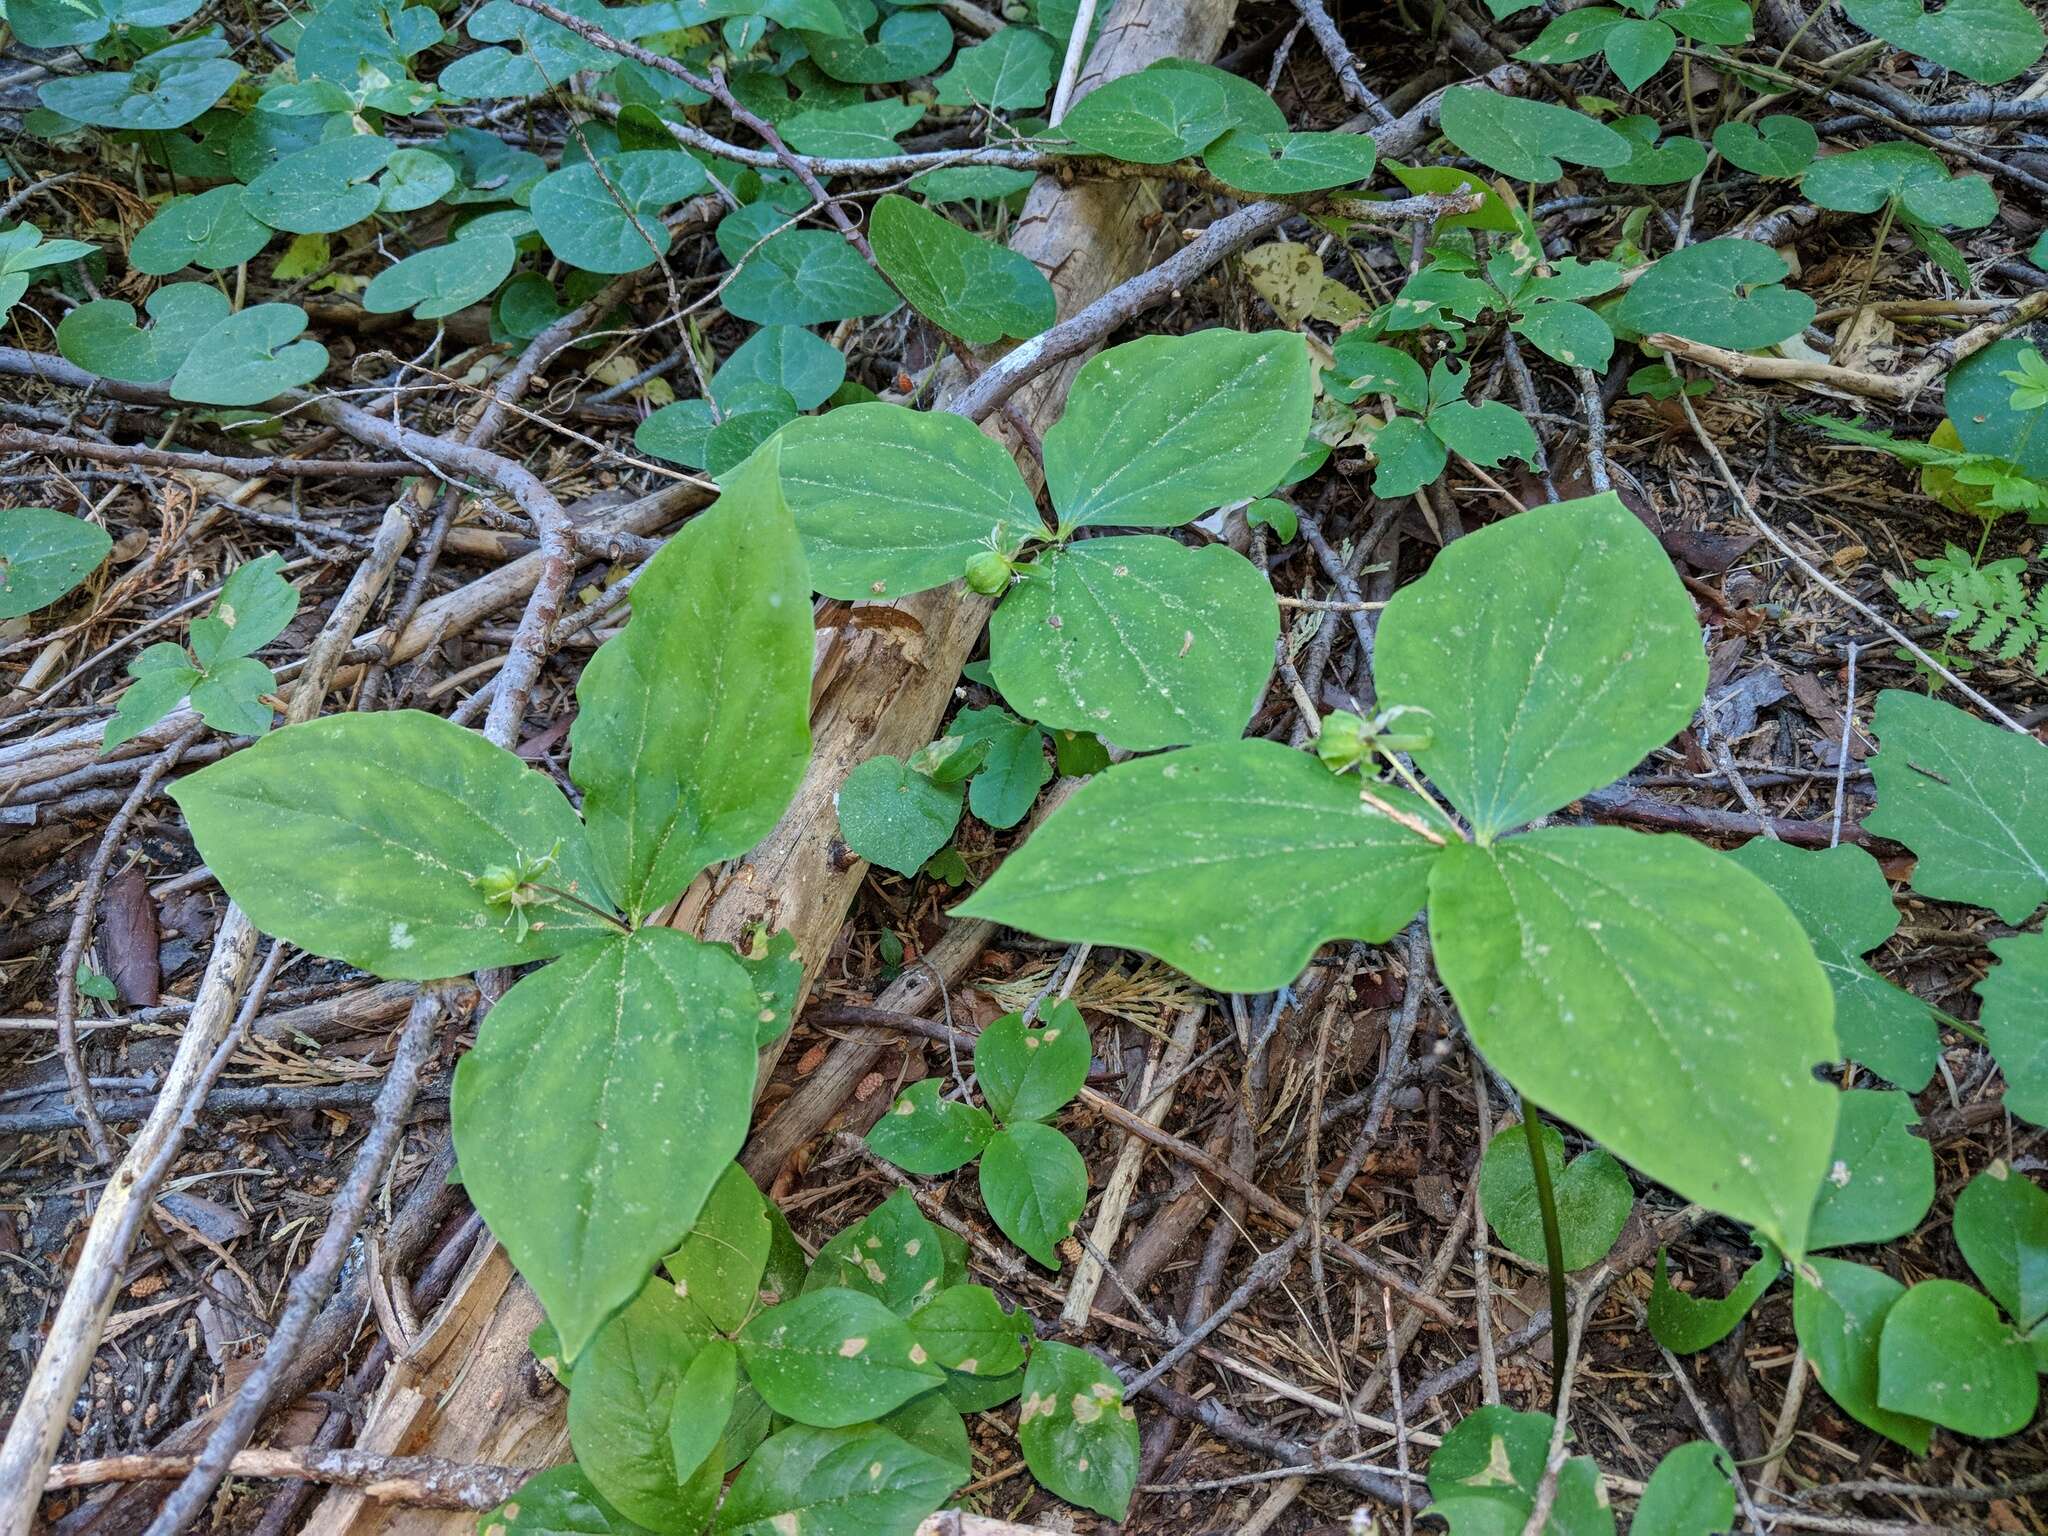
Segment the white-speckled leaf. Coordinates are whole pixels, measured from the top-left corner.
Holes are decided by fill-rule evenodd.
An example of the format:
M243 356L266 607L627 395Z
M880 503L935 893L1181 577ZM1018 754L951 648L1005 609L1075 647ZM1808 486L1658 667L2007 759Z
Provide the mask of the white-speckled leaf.
M609 1314L634 1296L656 1261L675 1250L744 1140L750 1111L758 1004L750 979L728 949L652 926L630 936L597 940L518 982L493 1009L457 1072L451 1109L461 1175L471 1198L545 1307L568 1357L574 1360Z
M1133 751L1239 736L1257 708L1273 667L1280 616L1269 584L1251 563L1221 543L1194 550L1157 534L1082 540L1045 554L1006 597L991 622L989 666L1010 707L1047 728L1090 731Z
M1832 992L1798 922L1761 881L1714 852L1683 838L1648 836L1618 829L1555 827L1484 847L1460 843L1448 848L1430 871L1430 923L1439 969L1479 1050L1518 1089L1680 1195L1759 1228L1795 1259L1805 1250L1811 1201L1829 1165L1838 1092L1813 1078L1813 1067L1836 1059Z

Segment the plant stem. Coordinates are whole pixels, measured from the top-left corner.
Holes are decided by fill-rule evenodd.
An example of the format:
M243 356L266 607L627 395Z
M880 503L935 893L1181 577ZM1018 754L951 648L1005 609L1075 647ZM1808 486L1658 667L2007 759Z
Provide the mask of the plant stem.
M614 915L566 890L536 882L528 882L529 888L545 893L580 909L612 927L621 934L630 935L632 929Z
M1531 1160L1533 1179L1541 1216L1549 1281L1553 1364L1552 1413L1556 1413L1558 1397L1565 1379L1569 1328L1567 1291L1557 1210L1544 1145L1542 1116L1533 1102L1523 1096L1523 1125Z

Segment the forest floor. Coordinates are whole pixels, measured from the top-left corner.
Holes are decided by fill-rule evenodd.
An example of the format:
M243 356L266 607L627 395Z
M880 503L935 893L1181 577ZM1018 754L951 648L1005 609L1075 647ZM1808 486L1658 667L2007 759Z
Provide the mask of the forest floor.
M1321 1466L1330 1457L1421 1468L1439 1437L1485 1399L1545 1408L1553 1389L1545 1278L1475 1221L1483 1137L1517 1112L1479 1066L1419 943L1328 946L1291 994L1217 998L1141 956L1040 943L1006 931L944 963L945 986L906 989L949 933L949 885L867 871L755 1114L781 1155L758 1175L807 1245L818 1245L890 1192L893 1177L852 1143L906 1083L947 1069L947 1047L891 1021L917 1015L966 1033L1054 988L1081 1006L1096 1042L1095 1087L1129 1104L1190 1020L1198 1064L1179 1081L1165 1129L1298 1211L1359 1148L1365 1160L1327 1230L1435 1299L1427 1312L1308 1244L1139 1404L1146 1457L1131 1532L1343 1530L1363 1495ZM100 1112L118 1136L147 1110L163 1078L226 906L154 776L166 746L37 762L33 746L106 719L134 648L250 557L275 550L304 598L270 661L300 659L376 536L389 481L199 471L7 443L9 427L128 442L162 436L158 412L29 379L0 380L0 497L89 507L117 540L108 574L60 612L61 630L0 624L0 752L12 753L0 836L0 1406L18 1400L105 1178L67 1096L51 1006L80 904L97 909L88 959L118 995L82 1001L78 1048ZM1915 665L1869 619L1873 610L1933 646L1942 627L1901 609L1890 583L1985 529L1923 494L1913 469L1821 437L1796 412L1852 413L1921 439L1942 417L1938 393L1904 405L1721 375L1689 403L1739 484L1740 504L1679 401L1629 391L1645 358L1626 345L1587 395L1556 367L1532 382L1547 470L1453 468L1427 498L1377 501L1364 455L1345 449L1297 493L1304 537L1284 544L1234 519L1221 533L1265 567L1283 597L1383 600L1449 540L1523 506L1591 491L1597 459L1682 572L1710 638L1709 730L1704 724L1560 817L1684 831L1724 847L1771 829L1792 845L1863 844L1899 879L1911 859L1857 825L1872 799L1864 724L1877 689L1920 687ZM163 1184L57 1457L61 1464L174 1449L245 1381L367 1128L411 991L296 954L252 1001L249 1027ZM1943 1434L1919 1461L1849 1419L1807 1378L1781 1285L1722 1344L1683 1358L1661 1352L1642 1323L1661 1245L1681 1289L1724 1295L1755 1256L1744 1230L1645 1188L1609 1261L1575 1279L1588 1308L1570 1406L1579 1443L1624 1495L1678 1442L1713 1437L1741 1461L1779 1531L2048 1530L2048 1428L1985 1444ZM385 1367L472 1269L485 1234L448 1178L448 1083L469 1031L440 1038L341 1284L261 1445L353 1444ZM2048 282L2020 261L2048 210L2029 186L2004 181L1999 219L1957 241L1979 285L1968 294L1895 231L1874 251L1871 220L1821 216L1750 179L1708 184L1685 216L1708 234L1789 208L1782 244L1843 363L1841 327L1862 315L1851 365L1895 373L1975 321L1974 298L2016 299ZM1288 1228L1169 1147L1142 1155L1115 1262L1078 1337L1140 1367L1159 1356L1158 1320L1197 1324L1239 1289ZM625 445L645 406L614 386L665 359L632 338L550 359L500 439L582 520L662 487L646 470L605 464L588 444ZM1934 1213L1873 1259L1900 1278L1968 1277L1946 1219L1957 1190L1994 1160L2041 1168L2044 1133L2004 1113L1990 1055L1950 1032L1936 1080L1916 1099L1938 1174ZM341 687L463 718L511 644L516 591L389 669L352 660ZM1220 60L1270 89L1297 127L1335 127L1355 111L1291 5L1243 4ZM1903 894L1904 923L1872 963L1918 996L1967 1021L1998 924ZM1495 68L1397 22L1394 8L1335 6L1360 72L1402 112L1435 86ZM438 559L396 566L427 602L466 589L535 547L516 513L466 497ZM90 164L25 160L45 232L140 223L134 189ZM1034 1489L1007 1435L988 1434L962 1507L1055 1530L1107 1528ZM1366 614L1298 608L1299 671L1321 709L1346 707L1365 665ZM1111 336L1278 323L1235 259ZM605 618L563 644L532 691L517 751L562 777L579 664L612 627ZM1636 204L1677 216L1681 187L1627 199L1582 193L1567 178L1535 210L1559 250L1605 255ZM329 298L312 307L337 366L368 382L402 370L429 340ZM406 426L428 436L464 431L498 356L452 329L435 388L407 396ZM888 393L932 364L932 337L907 310L838 335L857 379ZM1181 183L1131 183L1149 264L1228 211L1226 199ZM137 1528L159 1483L52 1492L44 1516L67 1536ZM238 1477L215 1510L222 1530L292 1529L318 1489ZM2048 719L2048 686L2028 665L1977 658L1970 683L2030 727ZM977 1275L1052 1320L1073 1275L1001 1263L992 1243L975 1249ZM1128 1146L1126 1131L1084 1104L1063 1119L1101 1190ZM188 423L177 446L232 455L350 451L335 431L255 444ZM1889 52L1864 72L1928 106L1982 95ZM586 543L575 599L589 602L650 547L635 535ZM1968 130L1991 161L2048 171L2048 138L1999 124ZM1375 303L1399 284L1412 252L1360 241L1350 278ZM910 667L885 618L840 614L864 667ZM957 844L973 881L1023 837L968 820ZM1280 678L1249 732L1298 741L1308 730ZM1471 337L1479 393L1517 398L1496 334ZM924 1182L926 1203L989 1233L970 1180ZM2040 564L2036 531L2016 517L1991 527L1984 554ZM670 261L687 283L720 265L701 230ZM1666 118L1712 107L1664 75ZM746 328L713 317L704 340L723 357ZM184 747L180 774L229 748L212 735ZM0 126L28 100L14 73L0 81ZM1510 53L1528 27L1481 28ZM962 708L994 702L990 689L963 681ZM651 317L663 301L652 284L628 299ZM1979 1490L1960 1506L1915 1490ZM1824 130L1861 143L1868 121ZM835 1088L805 1093L830 1060Z

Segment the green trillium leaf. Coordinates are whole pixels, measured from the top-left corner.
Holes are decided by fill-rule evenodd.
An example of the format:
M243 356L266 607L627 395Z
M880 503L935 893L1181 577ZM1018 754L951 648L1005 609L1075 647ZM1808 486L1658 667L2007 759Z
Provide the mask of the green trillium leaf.
M775 825L801 780L809 757L808 686L814 645L808 580L796 531L782 498L773 450L757 456L729 480L722 495L649 561L631 595L632 619L589 661L578 684L579 713L571 733L571 775L582 790L592 849L619 904L636 919L666 903L705 867L746 852Z
M1195 550L1159 535L1129 535L1079 541L1049 552L1027 568L990 623L990 667L997 685L1011 708L1047 727L1091 731L1134 751L1238 736L1256 709L1272 671L1279 628L1278 610L1269 583L1250 562L1221 543Z
M610 1313L633 1296L656 1261L675 1250L736 1154L747 1129L755 1055L755 998L749 978L728 951L663 927L593 941L519 981L492 1011L458 1069L453 1100L457 1150L469 1195L540 1298L570 1358L575 1359Z
M1439 848L1416 828L1430 824L1427 808L1406 790L1334 776L1312 757L1271 742L1254 740L1198 748L1117 765L1099 774L1056 812L956 913L1004 923L1043 937L1138 949L1158 956L1208 986L1224 991L1259 992L1291 984L1321 942L1345 936L1381 944L1401 930L1424 903L1428 869Z
M1487 847L1453 843L1430 872L1430 921L1439 967L1475 1044L1516 1087L1679 1194L1757 1227L1793 1257L1805 1251L1810 1205L1829 1164L1838 1095L1811 1076L1814 1066L1835 1059L1831 993L1797 920L1756 878L1695 842L1615 829L1552 827Z
M958 579L975 554L996 544L1008 552L1028 534L1045 532L1033 499L1008 452L968 421L951 413L913 411L897 405L875 402L846 406L822 416L792 422L781 435L782 489L798 525L816 589L828 597L855 600L905 596Z
M1312 386L1307 350L1300 336L1278 332L1251 334L1213 329L1182 337L1152 336L1107 349L1076 375L1061 419L1044 436L1046 483L1063 526L1173 527L1218 507L1265 494L1287 477L1310 430Z
M332 716L278 730L245 750L177 781L170 789L207 864L259 928L301 948L393 979L426 980L548 958L608 929L592 915L566 902L537 900L519 909L489 900L477 882L493 869L546 869L545 883L590 899L602 892L580 822L553 782L503 749L441 718L413 711Z
M767 1211L767 1203L742 1166L731 1164L718 1176L680 1247L661 1261L681 1294L721 1333L736 1333L758 1308L761 1285L776 1233ZM703 1458L701 1454L686 1461L679 1458L678 1467L687 1472Z
M1656 539L1613 494L1533 509L1468 536L1445 549L1422 578L1399 591L1382 614L1375 658L1381 699L1433 711L1434 742L1414 759L1484 838L1519 826L1619 777L1688 724L1705 691L1706 665L1692 603Z

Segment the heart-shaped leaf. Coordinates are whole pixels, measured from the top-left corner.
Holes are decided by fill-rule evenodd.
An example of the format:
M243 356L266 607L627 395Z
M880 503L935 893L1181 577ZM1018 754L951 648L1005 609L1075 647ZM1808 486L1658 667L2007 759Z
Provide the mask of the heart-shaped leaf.
M967 231L905 197L890 194L878 200L871 216L872 249L883 272L915 309L940 328L975 346L1006 338L1027 339L1048 328L1056 318L1056 299L1050 283L1027 257Z
M1428 1483L1432 1501L1427 1511L1443 1519L1453 1532L1519 1532L1530 1518L1544 1477L1555 1421L1548 1415L1489 1404L1464 1417L1447 1435L1429 1460ZM1588 1457L1571 1457L1561 1469L1543 1529L1547 1536L1612 1536L1614 1524L1598 1466Z
M144 305L152 323L147 330L137 325L133 306L118 300L95 300L77 307L60 323L57 336L59 349L68 360L103 377L134 383L154 383L174 376L197 341L229 314L229 298L207 283L180 283L162 287L151 294Z
M1272 491L1291 471L1309 432L1313 389L1306 345L1298 335L1276 332L1251 334L1213 328L1182 337L1152 336L1107 349L1076 375L1061 419L1044 436L1046 483L1063 526L1173 527L1229 503Z
M1782 284L1790 269L1772 249L1753 241L1726 237L1687 246L1661 257L1626 293L1612 314L1619 322L1644 334L1667 333L1716 346L1742 351L1767 347L1796 335L1813 320L1815 305L1808 296Z
M1280 622L1270 586L1251 563L1221 543L1196 550L1153 534L1083 540L1054 550L1029 567L990 623L990 668L1002 696L1019 713L1048 727L1092 731L1133 751L1238 736L1256 709L1272 670Z
M1916 1284L1894 1302L1885 1314L1879 1346L1878 1402L1888 1412L1916 1416L1973 1438L1994 1439L2019 1432L2032 1420L2039 1399L2039 1382L2028 1346L2000 1317L1990 1299L1955 1280L1929 1279Z
M1930 1423L1908 1413L1891 1411L1879 1404L1879 1345L1886 1317L1907 1288L1879 1270L1839 1260L1812 1257L1796 1274L1793 1312L1795 1333L1825 1391L1851 1418L1920 1456L1926 1455L1931 1435Z
M1633 116L1620 119L1614 124L1615 130L1630 142L1633 154L1621 165L1608 169L1608 179L1618 185L1667 185L1690 181L1705 169L1708 157L1707 147L1695 139L1682 135L1661 138L1662 129L1654 117Z
M676 1248L744 1140L754 1068L754 992L729 950L653 925L632 935L602 938L523 978L500 1000L459 1066L452 1103L465 1188L544 1305L570 1359L577 1358L608 1315L634 1295L656 1261Z
M131 70L91 72L47 81L37 89L42 106L69 119L94 126L131 131L161 131L185 126L215 105L243 73L241 64L222 56L229 47L224 39L203 37L172 44L138 59Z
M1026 1373L1023 1404L1018 1417L1018 1442L1033 1476L1056 1496L1117 1521L1124 1520L1139 1472L1141 1448L1134 1410L1124 1403L1123 1383L1089 1351L1051 1341L1042 1341L1034 1347Z
M612 274L632 272L651 265L667 253L672 237L659 215L662 209L693 195L707 186L707 173L695 159L679 150L639 150L613 155L600 162L583 160L551 173L534 188L531 209L542 237L556 256L585 271Z
M887 100L883 101L856 101L848 105L800 112L787 119L781 130L787 142L802 153L822 157L851 158L881 158L901 152L895 138L917 124L926 110L921 103Z
M1811 1077L1813 1066L1835 1060L1831 993L1795 918L1756 878L1695 842L1614 829L1549 827L1487 847L1456 843L1444 849L1430 872L1430 925L1439 967L1475 1044L1509 1081L1655 1180L1732 1218L1749 1222L1795 1258L1804 1253L1812 1199L1828 1167L1839 1095Z
M1845 0L1844 11L1852 22L1886 41L1986 85L1999 85L2025 72L2041 57L2044 46L2043 23L2023 0L1950 0L1938 10L1930 10L1925 0Z
M1553 1126L1543 1126L1542 1140L1553 1193L1565 1269L1580 1270L1597 1263L1611 1250L1634 1204L1634 1195L1625 1172L1611 1156L1595 1147L1566 1163L1562 1136ZM1480 1171L1480 1198L1485 1216L1504 1246L1533 1263L1545 1263L1546 1247L1526 1127L1514 1125L1498 1132L1485 1149Z
M1733 1528L1736 1499L1727 1458L1717 1446L1707 1441L1693 1441L1678 1446L1662 1458L1645 1486L1631 1528L1631 1536L1710 1536Z
M1910 1232L1926 1217L1934 1198L1934 1165L1931 1145L1910 1131L1919 1121L1910 1097L1900 1091L1851 1090L1841 1095L1835 1138L1826 1176L1815 1200L1808 1241L1812 1249L1882 1243Z
M725 288L724 305L733 316L760 324L812 325L886 314L898 307L901 300L837 231L789 228L773 236L750 254Z
M12 619L52 604L85 580L104 560L112 548L112 539L103 527L43 506L0 509L0 620Z
M8 8L8 25L21 43L36 49L63 49L94 43L107 36L115 26L166 28L190 16L201 7L196 0L12 0Z
M1999 1160L1980 1172L1956 1199L1953 1222L1954 1237L1977 1279L2024 1333L2048 1316L2048 1197L2033 1180Z
M712 397L729 408L738 391L750 385L768 385L787 392L796 411L809 411L825 403L845 380L846 362L844 354L808 330L789 325L767 325L753 333L719 367L712 384ZM788 473L788 461L785 456L784 473Z
M1902 842L1917 855L1912 887L1929 898L1988 906L2008 923L2021 925L2048 896L2048 749L2032 738L1982 722L1949 705L1907 690L1880 692L1871 726L1882 748L1870 761L1880 804L1864 821L1870 833Z
M2037 1124L2048 1124L2048 953L2048 936L2036 932L1991 940L1989 947L1999 962L1975 988L1982 1000L1981 1022L1993 1054L2008 1084L2004 1102L2009 1111Z
M1487 167L1518 180L1543 185L1560 179L1564 173L1561 161L1603 168L1619 167L1630 159L1633 147L1621 135L1581 113L1548 103L1505 96L1483 86L1457 86L1443 93L1440 124L1446 139Z
M1291 984L1320 943L1343 936L1381 944L1405 926L1424 902L1428 868L1439 848L1415 828L1428 825L1424 804L1405 790L1334 776L1312 757L1271 742L1252 739L1123 763L1100 773L1061 807L956 913L1007 924L1042 937L1143 950L1221 991L1257 992Z
M1939 1033L1929 1009L1912 995L1884 980L1861 957L1891 938L1900 920L1881 866L1866 850L1847 845L1827 850L1802 850L1773 839L1755 838L1728 855L1772 888L1802 923L1830 980L1836 1003L1836 1033L1844 1054L1904 1089L1917 1093L1931 1079L1939 1046Z
M953 50L953 31L947 16L936 10L906 9L884 18L872 42L859 35L832 36L812 31L803 34L812 62L830 79L857 85L891 84L934 73Z
M229 184L192 196L174 198L162 207L131 243L128 259L136 269L150 276L166 276L190 265L213 271L234 267L259 253L272 237L272 228L249 215L243 205L244 187Z
M418 320L440 319L489 297L510 274L518 256L515 241L503 236L480 235L431 246L380 272L361 296L364 309L371 313L389 313L411 309Z
M1208 147L1203 156L1205 167L1218 178L1243 191L1264 197L1295 195L1357 184L1370 178L1376 162L1376 144L1368 135L1336 132L1294 133L1270 136L1245 129L1234 129Z
M949 70L937 79L937 102L949 106L976 106L990 111L1031 110L1044 106L1051 89L1054 60L1053 44L1044 34L1030 27L1011 25L987 40L962 50Z
M1713 147L1734 167L1765 178L1782 179L1800 175L1814 162L1818 147L1818 134L1806 120L1786 114L1769 114L1754 124L1745 121L1724 123L1713 132Z
M1166 164L1200 153L1233 127L1230 105L1222 87L1201 74L1147 70L1106 81L1074 103L1056 131L1076 142L1082 150L1141 164Z
M891 755L879 755L860 764L843 780L834 802L842 838L855 855L903 875L913 875L950 840L959 820L964 797L964 785L958 782L941 784Z
M383 192L369 180L384 168L397 146L375 135L354 135L323 142L288 156L260 174L243 189L244 212L273 228L299 234L338 232L376 212Z
M222 406L255 406L319 376L326 368L329 354L320 342L298 338L308 324L305 312L296 305L276 303L251 306L221 321L196 342L171 382L170 395L179 400Z
M1376 656L1378 690L1385 702L1426 707L1435 713L1433 743L1415 759L1485 839L1535 819L1622 775L1688 723L1704 694L1706 665L1692 603L1653 535L1611 494L1533 509L1457 541L1440 554L1424 577L1400 591L1382 614Z

